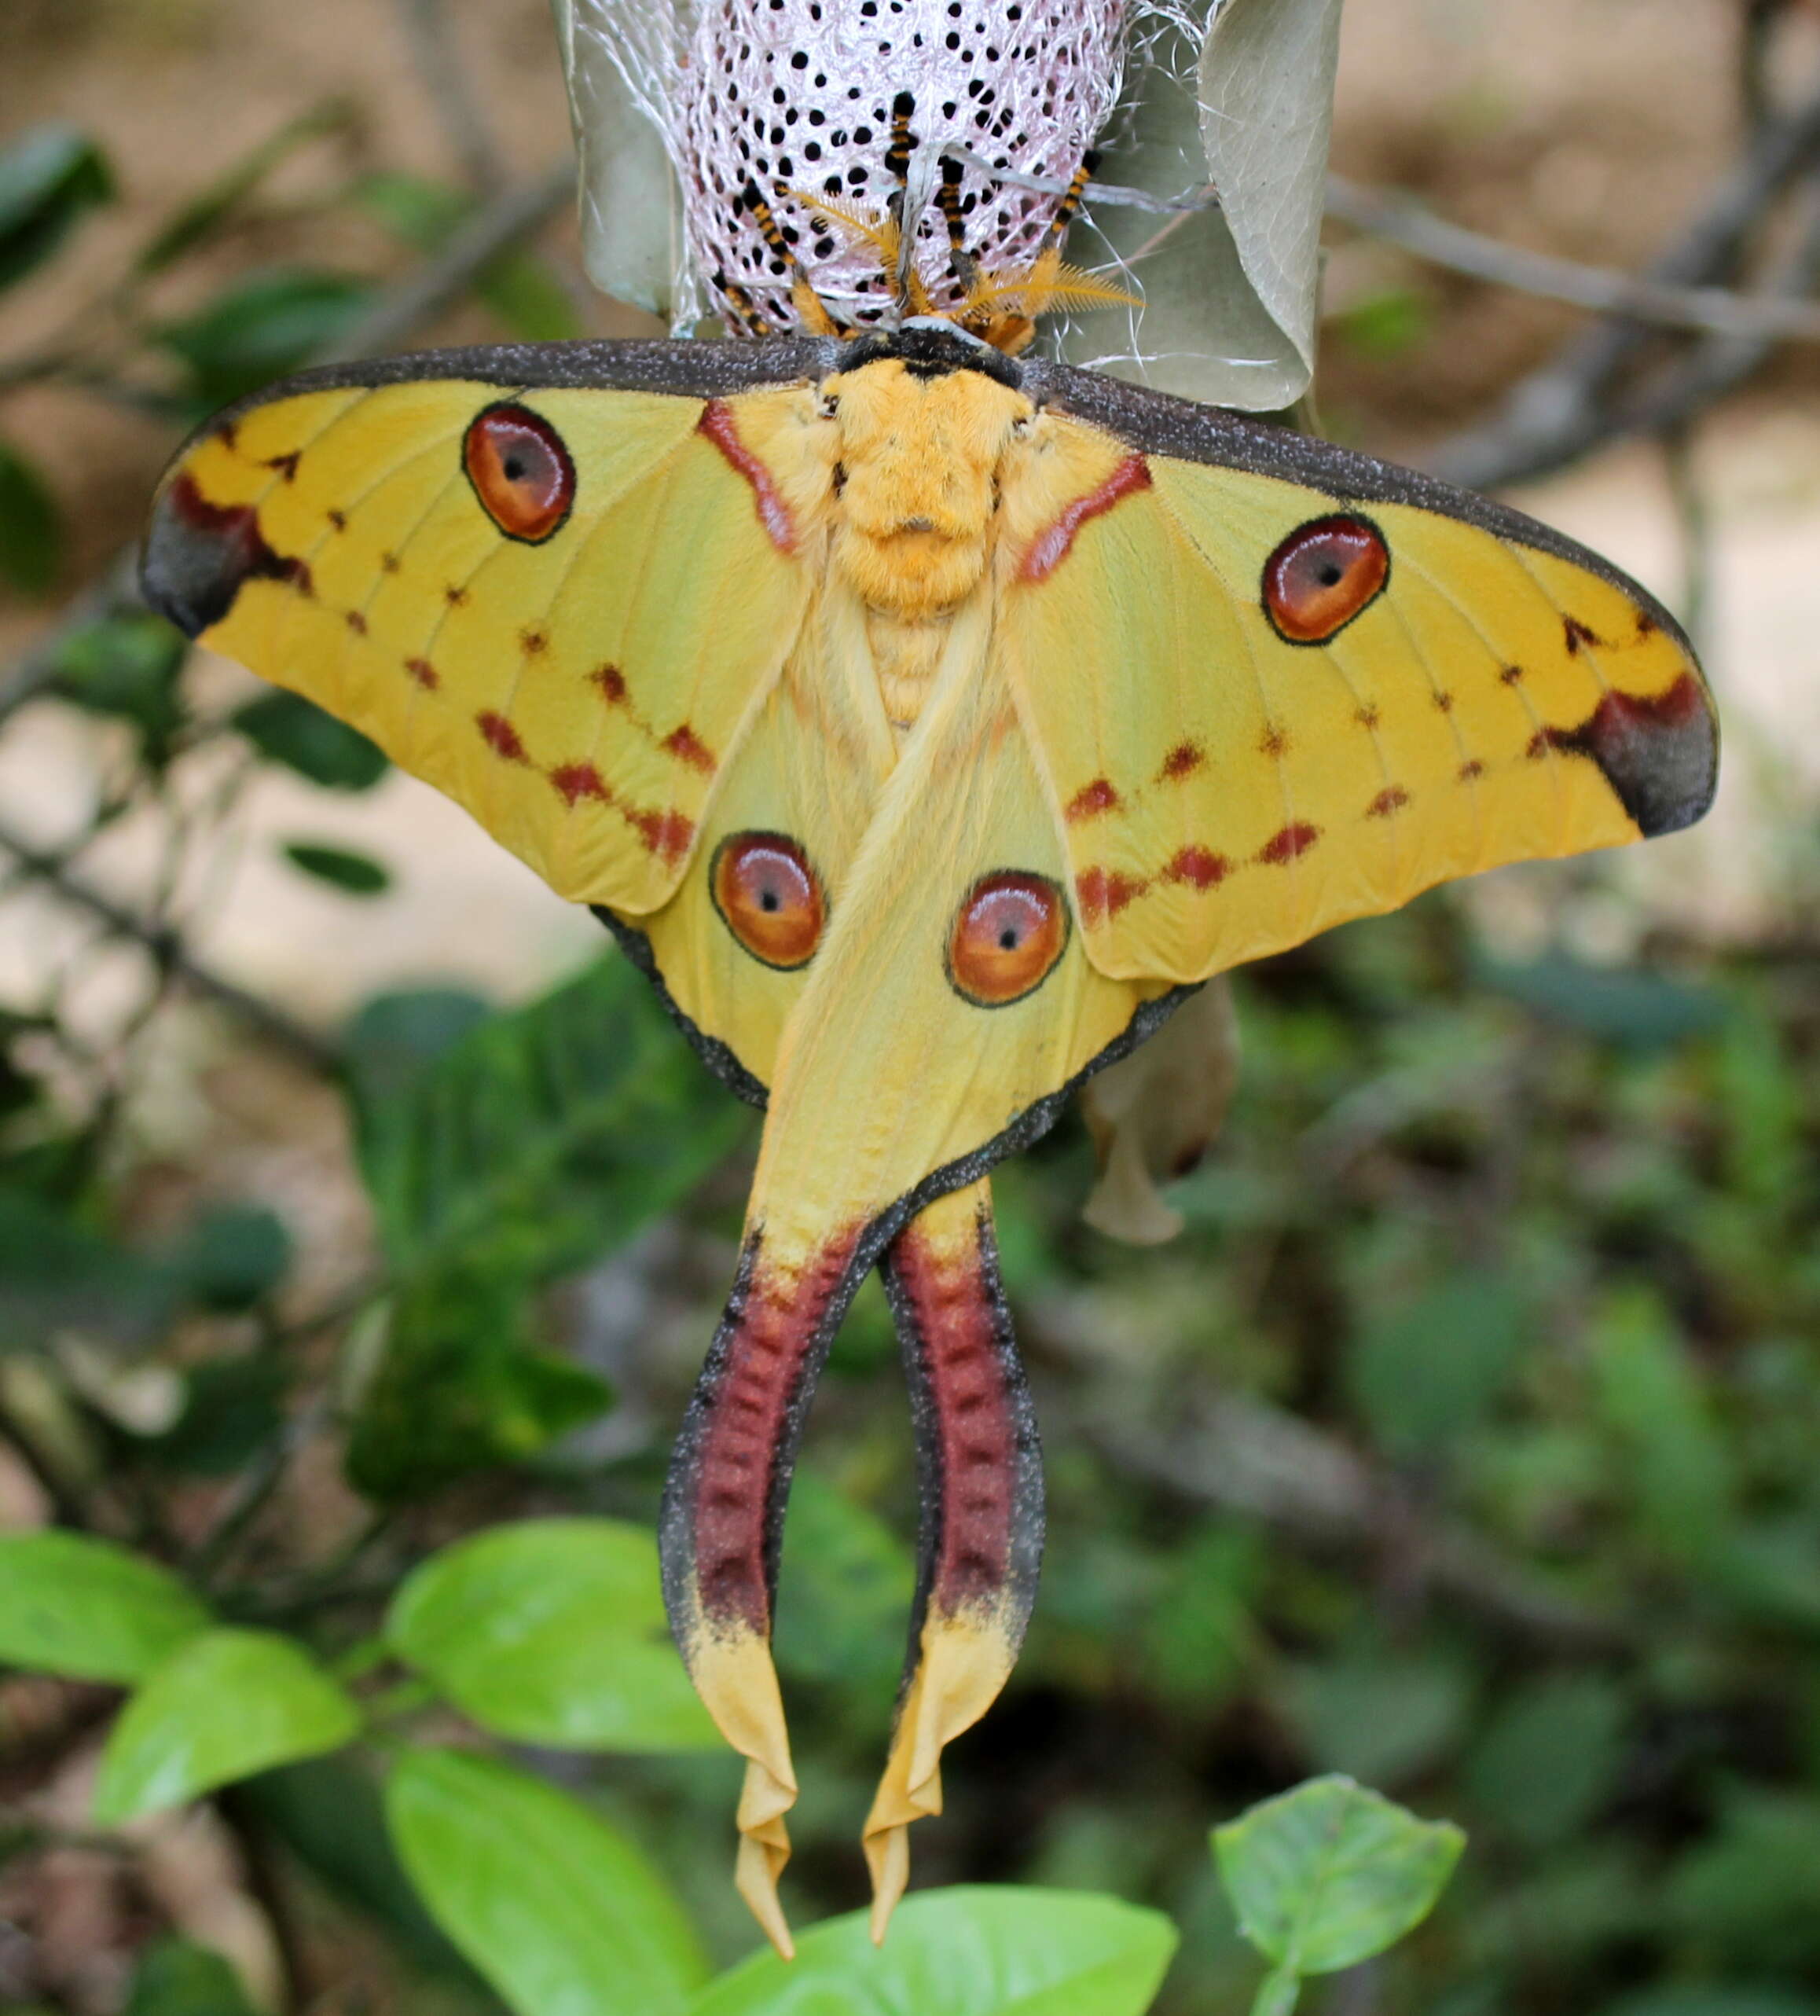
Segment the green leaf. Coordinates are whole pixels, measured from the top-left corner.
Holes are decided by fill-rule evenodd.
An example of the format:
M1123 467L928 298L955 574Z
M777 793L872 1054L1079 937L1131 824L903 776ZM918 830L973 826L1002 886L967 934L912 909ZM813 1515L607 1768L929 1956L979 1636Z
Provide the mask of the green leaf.
M938 1889L912 1894L899 1907L882 1948L871 1944L867 1914L857 1913L817 1925L801 1940L793 1963L764 1951L717 1979L692 2006L688 2016L1139 2016L1152 2001L1177 1942L1174 1928L1159 1914L1091 1893L1005 1887Z
M1718 993L1649 971L1594 967L1558 952L1521 964L1481 955L1471 962L1474 980L1539 1014L1598 1040L1643 1052L1671 1048L1720 1030L1728 1019L1728 1005Z
M1699 1568L1715 1565L1731 1537L1735 1495L1730 1452L1719 1431L1699 1369L1656 1293L1638 1288L1613 1295L1600 1313L1588 1345L1598 1412L1613 1435L1636 1497L1642 1525L1653 1542L1670 1558Z
M744 1114L678 1041L642 978L623 959L609 956L529 1007L490 1019L454 1045L402 1096L355 1081L358 1153L386 1250L395 1268L409 1274L457 1263L473 1272L538 1281L602 1257L688 1193L745 1131Z
M1820 1801L1796 1792L1758 1789L1736 1792L1726 1803L1717 1830L1690 1850L1672 1869L1664 1889L1671 1922L1686 1935L1742 1970L1802 1970L1820 1962L1820 1912L1815 1910L1816 1871L1820 1870Z
M274 1356L248 1353L204 1362L185 1375L184 1409L168 1428L142 1444L149 1456L171 1469L207 1478L231 1475L281 1430L284 1419L283 1403L289 1375L285 1364Z
M1448 1279L1403 1308L1375 1310L1367 1317L1345 1360L1345 1376L1352 1397L1382 1449L1400 1459L1441 1454L1488 1412L1521 1352L1528 1335L1525 1299L1510 1276L1488 1270Z
M54 691L57 696L91 713L130 721L139 729L149 760L161 762L185 714L178 681L189 651L188 641L172 624L148 611L125 611L84 626L64 639L57 651Z
M212 1621L205 1608L168 1570L112 1542L59 1530L0 1534L0 1660L22 1669L104 1682L130 1684L141 1680L182 1644L208 1631Z
M1429 338L1434 321L1433 305L1426 292L1407 285L1382 288L1326 318L1324 333L1351 345L1369 357L1388 359L1415 348Z
M306 269L280 269L248 275L234 281L196 316L156 329L153 339L185 365L196 405L211 410L299 368L313 354L346 332L368 303L371 294L366 285L343 274Z
M487 1001L459 988L433 988L382 994L366 1002L349 1023L342 1045L350 1073L367 1102L400 1100L415 1092L432 1066L494 1012Z
M1820 2001L1782 1985L1689 1982L1647 1989L1602 2006L1598 2016L1820 2016Z
M348 894L365 898L381 894L391 887L391 873L384 866L365 854L318 843L294 841L284 843L283 851L292 865L302 872Z
M256 2016L256 2011L233 1967L219 1953L187 1941L171 1938L151 1947L138 1964L123 2016Z
M683 2010L707 1969L693 1933L673 1894L634 1845L564 1793L492 1760L433 1748L408 1753L394 1768L386 1790L386 1809L391 1834L402 1860L441 1928L519 2016L666 2016Z
M1426 1823L1345 1777L1333 1776L1309 1782L1215 1831L1213 1843L1221 1878L1235 1908L1242 1933L1275 1965L1304 1976L1335 1972L1385 1951L1427 1916L1444 1889L1465 1845L1464 1833L1449 1823Z
M594 1419L613 1403L613 1390L597 1374L532 1346L530 1290L509 1272L451 1265L412 1282L392 1304L380 1364L363 1394L348 1446L347 1473L358 1489L391 1504L423 1496L468 1473L529 1460L560 1436Z
M437 1974L474 1982L472 1970L432 1920L391 1844L379 1788L355 1752L280 1767L244 1782L233 1794L237 1806L272 1832L296 1860L338 1899L369 1915L415 1963Z
M23 1192L0 1192L0 1351L39 1348L58 1330L75 1329L125 1346L145 1343L162 1327L171 1313L176 1286L167 1270L110 1240L80 1221Z
M1588 1672L1550 1676L1523 1687L1500 1709L1468 1763L1466 1781L1473 1798L1519 1840L1532 1848L1548 1847L1568 1838L1584 1826L1612 1793L1623 1766L1627 1705L1623 1691L1601 1675Z
M233 724L266 758L288 767L314 784L351 792L365 791L378 782L390 766L383 752L367 738L300 695L280 691L264 695L241 707L233 717Z
M1346 1775L1398 1784L1426 1769L1448 1754L1462 1737L1473 1702L1470 1669L1443 1648L1387 1652L1367 1643L1346 1649L1337 1658L1295 1671L1289 1691L1289 1704L1314 1762Z
M53 588L61 565L64 540L61 512L55 497L32 463L0 437L0 580L24 595L42 596Z
M115 182L105 156L94 142L72 125L58 123L35 126L0 154L0 290L10 286L51 254L87 210L114 196Z
M903 1622L915 1589L915 1567L908 1549L890 1528L813 1470L800 1469L792 1484L789 1519L785 1522L775 1651L780 1669L795 1676L831 1681L890 1702L903 1657Z
M276 1288L290 1266L291 1239L283 1221L270 1210L259 1206L226 1205L211 1206L200 1213L167 1257L167 1263L179 1277L189 1297L207 1310L227 1313L246 1310Z
M114 1826L145 1813L176 1805L220 1786L273 1766L338 1749L358 1734L361 1719L353 1702L296 1642L275 1633L222 1629L190 1640L159 1667L127 1705L112 1731L104 1753L94 1804L97 1824Z
M510 1739L575 1749L634 1751L718 1749L721 1739L695 1694L670 1639L662 1605L655 1544L644 1529L603 1518L545 1518L498 1526L443 1550L412 1573L393 1602L385 1628L391 1647L477 1723Z
M530 1007L487 1019L422 1069L394 1048L383 1050L380 1076L370 1075L371 1052L356 1046L352 1074L360 1162L398 1288L385 1346L356 1419L348 1469L358 1489L386 1500L410 1496L469 1469L525 1459L607 1405L610 1392L592 1373L530 1350L533 1294L546 1280L602 1257L688 1192L744 1131L745 1117L677 1041L640 975L623 960L609 957Z

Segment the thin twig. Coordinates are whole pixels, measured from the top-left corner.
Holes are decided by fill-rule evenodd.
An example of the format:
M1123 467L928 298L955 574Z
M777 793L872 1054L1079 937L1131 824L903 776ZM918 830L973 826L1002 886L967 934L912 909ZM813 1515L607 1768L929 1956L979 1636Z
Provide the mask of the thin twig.
M1097 1408L1081 1427L1121 1468L1196 1501L1262 1520L1305 1541L1354 1552L1401 1553L1415 1578L1507 1629L1554 1643L1606 1649L1627 1640L1623 1625L1550 1589L1469 1529L1450 1523L1426 1524L1400 1484L1304 1421L1260 1401L1228 1394L1175 1411L1171 1427L1155 1431L1105 1419Z
M65 901L97 918L111 933L143 946L161 966L193 990L226 1008L315 1067L328 1071L339 1068L339 1053L325 1039L260 997L221 977L195 960L185 949L174 927L151 926L70 871L57 856L0 824L0 848L12 854L26 871Z
M1435 472L1470 488L1489 489L1547 472L1578 458L1588 447L1642 423L1635 419L1620 431L1610 424L1610 393L1623 373L1660 332L1633 319L1605 322L1570 340L1550 362L1516 386L1493 420L1458 436L1429 461ZM1654 284L1679 287L1704 287L1728 277L1778 198L1820 156L1820 90L1790 115L1764 127L1669 252L1652 268L1648 277ZM1745 339L1712 337L1702 349L1735 362ZM1781 292L1800 292L1786 285L1786 267Z
M573 163L565 161L540 178L502 193L465 223L438 254L387 294L314 361L324 363L339 362L388 351L451 303L486 266L520 239L538 227L574 194Z
M1537 252L1454 225L1413 202L1389 196L1337 175L1327 182L1327 212L1354 229L1397 244L1430 263L1508 288L1606 315L1620 316L1669 329L1769 340L1820 342L1820 306L1770 294L1744 294L1716 287L1680 287Z
M1697 346L1683 360L1642 390L1624 398L1606 398L1581 416L1570 435L1552 436L1521 431L1506 435L1496 427L1457 439L1431 461L1435 472L1468 487L1488 490L1564 467L1614 440L1636 435L1649 436L1674 430L1741 384L1761 367L1774 347L1766 339L1712 336ZM1772 290L1796 299L1809 296L1820 282L1820 191L1815 191L1799 238L1779 264L1770 284Z
M447 143L460 163L464 179L476 193L490 196L501 189L505 179L497 149L472 85L455 39L455 28L445 0L400 0L402 23L420 79L436 110Z

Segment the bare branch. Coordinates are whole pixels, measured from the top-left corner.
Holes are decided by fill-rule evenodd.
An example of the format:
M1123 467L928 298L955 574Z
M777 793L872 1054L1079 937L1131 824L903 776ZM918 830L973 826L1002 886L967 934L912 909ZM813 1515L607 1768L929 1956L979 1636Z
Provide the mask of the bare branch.
M1514 387L1497 418L1454 439L1429 461L1435 472L1470 488L1488 489L1543 474L1576 460L1593 446L1646 424L1635 413L1620 426L1609 409L1613 389L1626 369L1659 333L1646 323L1626 320L1605 323L1574 338L1547 365ZM1731 273L1778 199L1820 156L1820 91L1814 92L1793 114L1763 129L1677 243L1650 272L1653 283L1677 287L1701 287L1721 281ZM1715 336L1701 347L1712 369L1723 357L1726 390L1756 368L1765 352L1750 339ZM1770 289L1795 298L1803 292L1797 262L1789 261Z
M1681 287L1537 252L1452 224L1413 202L1389 196L1337 176L1331 176L1327 188L1327 213L1356 230L1396 244L1432 264L1503 287L1607 315L1620 316L1670 329L1757 340L1820 342L1820 305L1770 294L1742 294L1715 287Z
M387 292L375 307L314 361L324 363L340 362L388 351L449 306L489 264L547 220L574 191L573 163L565 160L542 177L505 192L468 221L438 255Z
M490 197L501 189L506 178L490 125L483 116L455 40L455 30L446 0L399 0L402 21L420 79L437 112L446 141L460 163L464 178L475 191Z
M257 996L217 975L186 951L175 928L145 921L71 871L61 859L0 824L0 847L13 856L22 868L63 899L99 920L111 934L145 946L161 968L202 996L218 1003L318 1070L332 1070L339 1067L339 1052L327 1040Z

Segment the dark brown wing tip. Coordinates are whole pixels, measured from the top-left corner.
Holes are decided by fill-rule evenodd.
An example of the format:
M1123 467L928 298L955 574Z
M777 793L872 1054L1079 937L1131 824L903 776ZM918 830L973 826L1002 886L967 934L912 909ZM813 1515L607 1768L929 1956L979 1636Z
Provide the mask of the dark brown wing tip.
M279 555L265 542L253 505L216 505L206 498L181 462L159 490L141 556L140 585L147 604L192 637L199 636L226 616L245 581L255 577L284 580L308 593L309 571L302 560Z
M1556 731L1547 738L1554 747L1587 758L1596 764L1644 838L1656 838L1697 824L1712 806L1718 784L1719 725L1708 691L1691 666L1665 692L1651 700L1610 691L1585 722L1572 730Z

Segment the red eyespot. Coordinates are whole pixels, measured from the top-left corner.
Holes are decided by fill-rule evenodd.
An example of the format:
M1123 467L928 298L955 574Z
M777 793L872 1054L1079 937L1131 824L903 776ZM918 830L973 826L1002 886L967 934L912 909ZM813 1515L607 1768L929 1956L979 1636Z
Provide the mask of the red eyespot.
M772 832L747 832L728 837L715 852L710 870L710 890L716 909L736 939L754 958L774 968L790 970L805 965L816 950L824 927L825 905L820 883L804 851L794 840Z
M480 503L499 529L510 538L527 543L541 543L563 523L573 504L575 484L574 468L561 437L547 420L520 405L504 402L484 409L469 426L464 441L464 467Z
M1327 641L1356 617L1382 592L1389 580L1390 562L1387 545L1377 527L1360 517L1336 515L1312 521L1290 534L1272 553L1263 571L1263 602L1278 635L1293 644L1308 644Z
M1068 910L1062 891L1053 881L1031 872L1004 872L985 877L974 885L956 916L949 949L948 974L956 991L978 1006L996 1008L1031 993L1052 970L1065 948L1069 932Z

